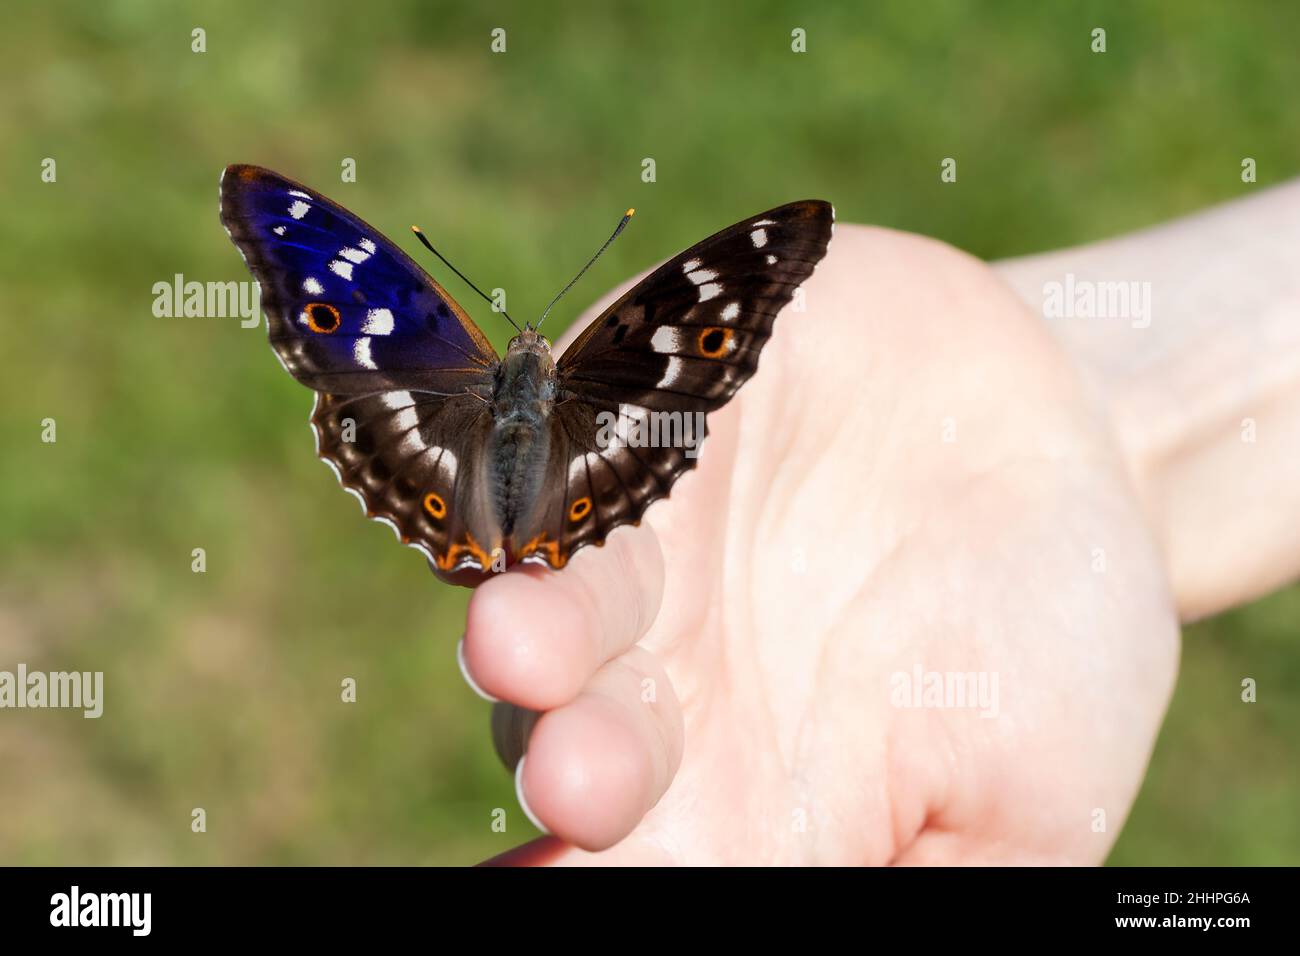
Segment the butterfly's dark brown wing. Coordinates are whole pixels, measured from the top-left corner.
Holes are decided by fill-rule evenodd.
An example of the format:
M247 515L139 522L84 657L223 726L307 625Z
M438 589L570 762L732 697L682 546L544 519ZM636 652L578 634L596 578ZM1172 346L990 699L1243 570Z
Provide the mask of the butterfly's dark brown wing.
M703 414L721 407L753 375L776 318L826 253L834 222L830 204L816 200L792 203L746 219L701 242L654 271L595 320L558 361L560 396L551 420L552 452L544 494L527 529L518 537L519 557L561 567L576 548L602 542L617 525L638 522L650 503L666 495L679 476L695 466L694 450L677 438L702 438ZM639 430L635 423L658 423L659 443L646 446L647 427L641 429L641 442L628 439ZM602 415L632 428L601 429Z
M712 236L661 266L603 313L566 351L558 364L561 387L584 398L634 404L649 409L713 410L725 403L756 370L759 353L771 333L775 318L826 252L833 225L833 208L826 202L813 200L793 203L756 215Z
M421 549L443 572L452 573L465 569L487 570L492 564L494 550L502 545L501 534L487 496L483 458L493 424L488 404L473 395L441 396L411 391L391 391L354 397L320 392L311 421L317 436L318 454L333 467L343 487L359 498L368 516L390 525L405 544Z

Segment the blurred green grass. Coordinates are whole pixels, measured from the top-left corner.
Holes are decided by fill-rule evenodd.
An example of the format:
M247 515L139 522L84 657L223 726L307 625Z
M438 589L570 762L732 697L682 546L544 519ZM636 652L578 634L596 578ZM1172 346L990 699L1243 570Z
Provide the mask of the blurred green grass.
M1298 8L1284 4L947 2L822 6L774 3L567 4L562 16L534 4L156 3L11 3L0 45L0 303L5 324L0 431L0 666L106 670L108 719L94 721L8 711L0 725L0 863L469 863L532 835L486 739L487 708L464 687L453 660L466 594L433 584L420 558L365 520L311 453L309 393L283 374L259 332L222 319L155 319L153 282L247 278L216 217L216 177L227 162L259 162L319 187L395 237L415 220L479 283L508 288L512 313L535 314L629 204L638 220L556 317L560 325L616 280L757 209L808 195L833 199L841 218L931 234L988 259L1054 248L1140 227L1294 176L1300 168ZM1300 863L1298 594L1294 589L1187 630L1179 688L1138 805L1112 856L1112 863ZM959 157L959 184L938 185L941 157ZM1241 676L1260 680L1260 704L1238 703ZM1260 187L1240 183L1241 156L1259 160ZM358 679L358 705L338 704L342 677ZM190 809L207 809L208 837L189 833ZM508 330L471 305L498 347ZM1093 26L1108 29L1108 53L1088 51ZM58 420L57 444L36 440L44 417ZM807 30L808 54L790 53L790 29ZM191 548L207 549L208 573L190 573ZM508 53L489 52L492 28L508 30ZM357 183L338 182L343 157L357 160ZM58 161L57 185L38 179L44 157ZM657 183L640 182L641 158L657 160ZM190 52L192 28L207 30L207 53ZM492 832L493 809L506 809L507 833Z

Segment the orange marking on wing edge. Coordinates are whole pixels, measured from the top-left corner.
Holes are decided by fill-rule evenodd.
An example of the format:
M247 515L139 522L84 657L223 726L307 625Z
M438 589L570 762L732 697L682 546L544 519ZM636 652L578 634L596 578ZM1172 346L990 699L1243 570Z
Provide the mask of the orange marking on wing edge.
M547 534L543 532L533 538L521 548L519 555L521 559L536 553L541 553L551 567L558 569L563 567L567 562L567 558L559 553L559 541L547 541Z
M569 515L570 522L578 522L584 519L592 510L592 504L590 496L584 496L574 501L570 508Z
M444 555L434 557L439 570L450 571L456 566L461 555L467 553L478 563L480 571L487 568L492 564L491 558L478 544L467 531L464 544L457 543L450 546Z

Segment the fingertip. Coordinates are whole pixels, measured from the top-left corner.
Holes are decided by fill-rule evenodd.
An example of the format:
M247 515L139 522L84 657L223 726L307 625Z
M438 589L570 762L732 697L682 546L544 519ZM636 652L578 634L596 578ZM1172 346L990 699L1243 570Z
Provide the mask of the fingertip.
M596 699L584 697L581 705L562 708L544 716L530 737L526 769L517 772L518 794L528 793L527 813L539 826L580 848L593 851L611 847L630 833L653 803L654 771L641 737L617 707Z
M508 573L480 587L472 597L468 608L464 655L467 676L488 695L532 710L548 710L575 698L593 669L599 665L599 638L588 619L564 589L550 587L550 583L527 574Z

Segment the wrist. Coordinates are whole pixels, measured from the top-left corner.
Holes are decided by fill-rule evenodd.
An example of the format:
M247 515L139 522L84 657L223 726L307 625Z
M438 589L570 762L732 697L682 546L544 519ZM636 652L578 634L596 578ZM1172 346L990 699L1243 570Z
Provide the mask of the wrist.
M1300 515L1300 281L1300 181L1138 233L1085 246L999 263L994 267L1047 323L1090 384L1108 414L1152 529L1164 548L1170 578L1183 620L1211 614L1274 589L1300 573L1300 553L1293 530Z

